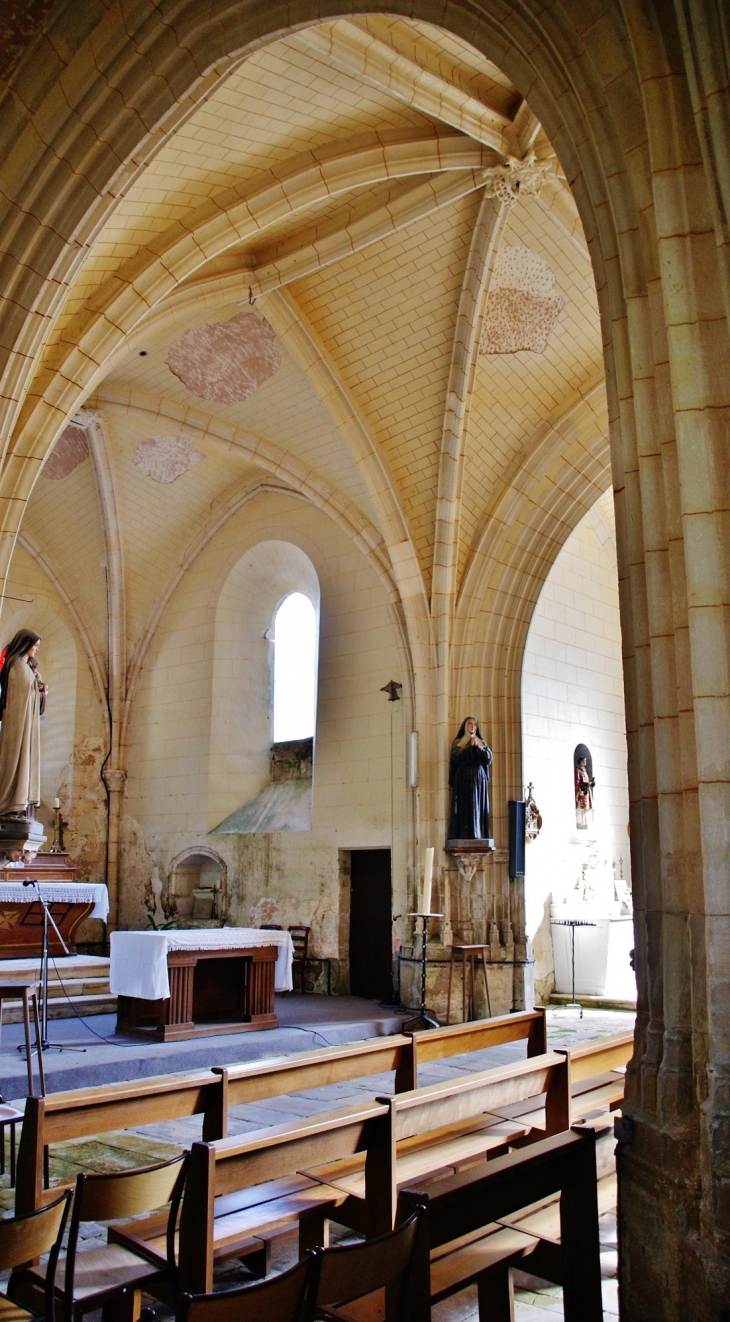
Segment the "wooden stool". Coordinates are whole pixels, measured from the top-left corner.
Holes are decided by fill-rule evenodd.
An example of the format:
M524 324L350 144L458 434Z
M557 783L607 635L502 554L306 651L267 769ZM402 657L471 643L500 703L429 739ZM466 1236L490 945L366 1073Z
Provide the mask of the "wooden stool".
M487 960L486 953L489 947L483 944L452 945L449 973L448 998L447 1005L447 1026L450 1022L450 1012L454 967L457 956L461 956L462 978L462 1022L467 1022L467 965L470 969L471 981L472 1011L475 1003L475 963L481 955L484 978L488 1017L491 1017L491 1005L487 973Z
M28 1096L35 1096L33 1079L29 1007L29 1001L32 1000L36 1034L41 1096L45 1096L45 1082L38 1008L37 992L38 982L26 982L0 983L0 1032L2 1027L2 1012L3 1002L9 1000L22 1000L27 1062L28 1082Z

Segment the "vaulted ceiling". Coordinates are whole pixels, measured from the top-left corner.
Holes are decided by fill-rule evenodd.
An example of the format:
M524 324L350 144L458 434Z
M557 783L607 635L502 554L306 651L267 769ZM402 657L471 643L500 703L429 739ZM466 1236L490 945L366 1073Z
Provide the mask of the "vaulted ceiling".
M422 618L432 618L444 593L452 620L465 576L494 541L495 522L529 524L526 542L543 578L562 540L608 483L601 336L592 271L576 208L556 155L526 103L497 68L462 41L426 24L399 18L371 17L325 23L258 48L197 106L120 199L82 265L39 366L25 415L26 434L61 435L33 490L22 530L67 584L102 652L106 648L104 520L115 519L125 564L126 648L133 648L161 593L197 541L257 482L289 489L333 513L375 556L396 597L419 601ZM82 408L100 417L115 499L100 502L84 431L67 423ZM557 522L545 532L543 515L552 500Z

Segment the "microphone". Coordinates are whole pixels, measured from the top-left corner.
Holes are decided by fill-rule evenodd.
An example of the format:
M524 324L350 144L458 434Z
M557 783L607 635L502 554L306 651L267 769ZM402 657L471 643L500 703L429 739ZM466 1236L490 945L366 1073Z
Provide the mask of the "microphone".
M25 887L37 885L37 882L34 878L29 880L22 880L22 886Z

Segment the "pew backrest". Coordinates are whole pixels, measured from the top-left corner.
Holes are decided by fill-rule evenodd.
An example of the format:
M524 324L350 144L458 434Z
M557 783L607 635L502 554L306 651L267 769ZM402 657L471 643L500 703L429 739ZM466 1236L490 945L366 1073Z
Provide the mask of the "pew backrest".
M601 1038L589 1040L567 1050L570 1062L571 1080L574 1084L626 1066L629 1062L633 1053L634 1043L633 1030Z
M527 1058L547 1053L546 1017L544 1008L521 1012L418 1032L412 1035L413 1049L413 1088L418 1086L418 1073L420 1066L427 1062L472 1052L511 1042L527 1040Z
M241 1137L231 1137L209 1143L197 1142L192 1145L180 1222L179 1259L182 1288L194 1293L211 1289L214 1249L215 1200L260 1186L263 1207L272 1206L277 1194L275 1183L293 1175L303 1175L306 1171L365 1151L366 1188L373 1202L382 1202L381 1190L390 1173L390 1131L388 1106L373 1101L290 1124L275 1126Z
M412 1186L400 1194L397 1219L404 1220L419 1205L425 1208L420 1260L416 1270L417 1316L430 1317L429 1252L494 1228L514 1213L559 1193L560 1197L561 1267L566 1322L600 1322L603 1318L598 1217L595 1141L592 1131L575 1130L546 1138L524 1149L424 1187Z
M227 1132L227 1071L201 1070L148 1078L131 1082L50 1094L44 1098L28 1097L26 1101L17 1162L16 1214L29 1213L53 1197L56 1190L42 1190L43 1154L46 1145L126 1128L197 1115L203 1115L203 1133L206 1138L222 1136Z
M570 1127L569 1063L566 1055L553 1052L509 1065L466 1076L462 1079L433 1084L407 1093L377 1100L388 1104L392 1119L393 1135L395 1142L427 1133L485 1113L499 1114L502 1109L545 1095L546 1134L555 1134Z
M396 1034L330 1048L228 1067L228 1105L237 1105L359 1078L394 1071L396 1091L407 1091L416 1086L413 1065L412 1037Z

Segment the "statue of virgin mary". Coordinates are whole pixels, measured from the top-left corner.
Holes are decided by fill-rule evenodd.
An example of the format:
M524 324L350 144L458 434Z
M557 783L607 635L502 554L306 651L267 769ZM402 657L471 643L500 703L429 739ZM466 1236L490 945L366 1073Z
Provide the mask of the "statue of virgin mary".
M449 783L452 794L449 840L488 840L490 836L489 809L489 783L492 752L481 736L477 718L468 716L462 723L451 747Z
M15 634L0 656L0 818L20 819L34 816L33 810L40 802L40 718L45 706L46 687L38 671L36 657L41 637L29 629L22 629Z

